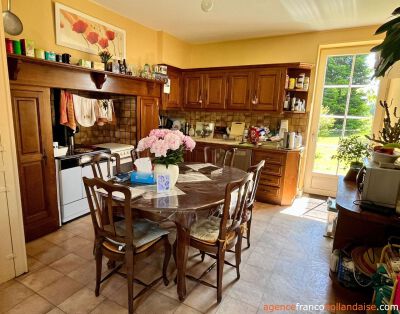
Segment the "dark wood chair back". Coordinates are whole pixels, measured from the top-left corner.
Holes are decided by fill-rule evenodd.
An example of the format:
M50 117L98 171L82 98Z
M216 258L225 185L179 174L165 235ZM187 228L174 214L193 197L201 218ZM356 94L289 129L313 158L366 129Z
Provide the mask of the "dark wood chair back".
M133 164L136 160L137 159L141 158L140 157L140 153L135 149L132 149L130 152L131 157L132 161Z
M128 187L109 183L99 178L90 179L84 176L83 180L88 201L95 234L96 242L104 243L104 241L115 242L112 244L121 243L126 245L124 246L133 246L133 234L132 227L133 217L132 217L130 204L131 198L131 193ZM114 192L118 192L122 199L120 203L124 210L125 227L121 235L121 227L118 231L115 225L113 207L114 209L113 194Z
M242 180L235 181L227 184L225 192L225 200L222 213L220 228L220 232L219 237L220 241L225 241L227 234L240 228L241 223L244 209L246 205L247 197L249 188L252 178L252 174L248 173Z
M222 150L223 152L223 156L221 166L229 166L233 167L235 155L238 148L234 148L226 149L207 146L205 147L204 148L204 162L207 163L211 163L217 165L218 163L218 152Z
M250 187L249 194L246 206L248 208L254 204L257 190L260 178L262 168L263 168L265 164L265 160L261 160L257 165L254 165L249 167L247 172L252 174L252 182Z
M91 165L93 172L93 176L96 178L100 178L104 180L109 180L112 176L112 172L113 162L115 161L116 170L116 174L121 172L120 160L120 156L115 153L111 154L107 153L102 153L92 156L85 156L81 157L80 162L81 165ZM101 163L105 162L107 163L107 173L103 173L101 167Z

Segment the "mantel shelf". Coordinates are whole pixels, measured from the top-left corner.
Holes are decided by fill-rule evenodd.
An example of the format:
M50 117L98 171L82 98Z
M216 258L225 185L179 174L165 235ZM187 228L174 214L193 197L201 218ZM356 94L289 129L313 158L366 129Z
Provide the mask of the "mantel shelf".
M7 56L9 77L13 84L38 86L54 88L93 91L121 94L143 96L161 97L161 93L163 82L156 80L147 79L128 75L96 70L75 65L29 57L20 55L8 54Z

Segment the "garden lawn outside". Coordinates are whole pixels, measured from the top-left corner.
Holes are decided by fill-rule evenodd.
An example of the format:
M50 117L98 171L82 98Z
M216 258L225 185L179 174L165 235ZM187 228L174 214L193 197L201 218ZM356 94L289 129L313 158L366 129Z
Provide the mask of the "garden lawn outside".
M317 140L317 147L314 162L313 172L336 175L337 160L331 157L336 154L337 147L339 140L340 136L319 136ZM348 171L346 166L341 166L338 170L338 174L344 174Z

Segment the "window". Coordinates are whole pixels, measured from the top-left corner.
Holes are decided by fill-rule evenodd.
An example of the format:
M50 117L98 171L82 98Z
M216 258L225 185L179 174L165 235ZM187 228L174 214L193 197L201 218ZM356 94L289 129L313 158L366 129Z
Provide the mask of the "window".
M353 55L346 55L328 56L325 75L318 132L317 145L313 171L320 173L337 175L345 173L347 169L345 165L340 165L337 161L332 159L337 147L339 138L354 135L364 138L364 135L371 133L378 87L378 82L372 79L375 58L374 54L357 54Z

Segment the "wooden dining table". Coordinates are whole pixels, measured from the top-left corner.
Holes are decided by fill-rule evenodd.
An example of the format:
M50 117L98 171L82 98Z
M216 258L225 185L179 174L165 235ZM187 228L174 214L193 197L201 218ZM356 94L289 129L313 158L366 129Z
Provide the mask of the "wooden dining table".
M231 182L243 179L247 173L241 169L225 166L219 171L205 175L209 180L204 181L188 182L177 182L176 187L184 194L147 199L143 196L131 201L132 209L141 211L163 219L167 219L174 222L176 226L176 256L177 278L177 291L180 301L185 300L186 294L186 266L188 255L190 240L190 229L200 213L216 207L224 202L226 185ZM127 183L132 187L136 187L135 183ZM183 165L190 165L188 163Z

